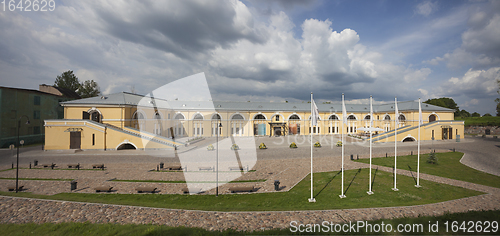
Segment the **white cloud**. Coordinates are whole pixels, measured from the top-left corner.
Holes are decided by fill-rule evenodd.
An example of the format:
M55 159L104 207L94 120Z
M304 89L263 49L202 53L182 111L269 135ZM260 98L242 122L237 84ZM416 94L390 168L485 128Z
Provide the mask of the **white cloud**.
M435 12L438 8L438 7L437 3L434 3L430 1L426 1L418 4L415 8L415 13L418 14L425 16L429 16L431 13Z
M492 97L493 100L495 95L498 88L496 80L500 80L500 67L494 67L487 70L476 70L470 69L460 78L453 77L448 80L448 83L443 84L440 88L443 94L455 95L459 96L463 94L467 94L477 98Z
M423 68L418 70L414 70L410 68L408 68L404 76L404 80L408 83L418 81L422 81L426 80L429 75L430 75L432 71L428 68Z

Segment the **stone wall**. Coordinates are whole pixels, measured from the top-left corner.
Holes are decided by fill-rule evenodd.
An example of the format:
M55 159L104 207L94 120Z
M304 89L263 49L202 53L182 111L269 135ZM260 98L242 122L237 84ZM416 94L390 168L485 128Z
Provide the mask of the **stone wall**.
M500 135L500 127L496 126L468 126L470 127L465 127L465 134L477 134L481 135L484 134L488 134L488 130L489 131L489 135Z

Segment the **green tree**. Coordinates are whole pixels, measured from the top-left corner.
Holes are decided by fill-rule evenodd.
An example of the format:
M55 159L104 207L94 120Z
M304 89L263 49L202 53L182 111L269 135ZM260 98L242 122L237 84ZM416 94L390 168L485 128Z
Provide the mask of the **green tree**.
M447 108L452 109L455 111L455 116L460 116L460 110L458 106L452 98L448 98L445 97L441 98L429 99L424 102L425 103L429 104L443 107Z
M54 86L62 88L66 88L76 92L80 87L80 84L78 78L72 73L74 72L70 70L65 72L64 72L60 75L57 76L55 82Z
M474 117L480 117L480 114L478 112L474 112L474 114L473 112L471 116Z
M465 118L465 117L469 117L472 115L470 113L465 110L461 109L463 110L460 110L460 115L458 116Z
M484 117L489 116L493 116L489 113L487 113L482 116Z
M83 82L82 82L80 87L78 91L79 95L83 98L93 97L98 96L100 92L99 89L98 84L92 80L87 80Z
M55 81L54 86L62 88L66 88L76 92L80 97L85 98L98 96L100 92L98 84L92 80L87 80L81 83L80 83L78 78L74 75L73 71L69 70L69 71L64 72L60 75L57 76Z

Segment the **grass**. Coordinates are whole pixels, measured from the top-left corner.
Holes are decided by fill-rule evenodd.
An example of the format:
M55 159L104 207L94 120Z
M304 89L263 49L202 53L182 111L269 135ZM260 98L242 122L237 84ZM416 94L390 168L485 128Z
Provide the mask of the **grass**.
M46 181L71 181L74 179L59 179L43 178L18 178L18 180L29 180ZM16 180L16 178L12 178L0 177L0 179L5 180Z
M170 235L174 236L179 235L291 235L306 234L308 233L290 232L291 228L265 230L261 230L238 232L233 230L215 231L210 231L198 228L173 227L162 225L136 225L128 224L124 225L116 224L68 223L61 223L57 224L51 223L38 224L32 223L26 224L0 224L0 230L3 235L52 235L56 236L81 235ZM441 216L433 217L421 217L390 219L384 219L373 221L368 221L369 224L390 224L394 230L399 224L408 225L406 224L414 225L419 224L423 225L423 232L419 232L397 233L405 235L425 235L432 234L436 235L465 234L461 231L453 233L450 226L453 221L462 222L467 222L471 220L483 222L497 220L500 215L500 211L474 211L463 213L448 213ZM438 222L438 233L429 233L429 222L433 223ZM361 232L349 234L373 234L392 235L396 232L386 233L374 233ZM320 235L331 234L331 232L315 232L314 235ZM448 221L448 232L444 223ZM312 223L316 219L312 219L306 223ZM284 225L288 226L290 222L284 222ZM495 235L498 231L489 233ZM490 226L490 231L495 230ZM343 235L348 233L339 233Z
M127 194L62 193L49 196L27 193L18 193L0 192L3 195L73 201L154 207L163 208L220 211L278 211L335 209L404 206L426 204L479 195L483 193L467 189L423 180L421 182L422 188L415 188L413 178L405 176L398 176L398 184L399 192L391 191L393 177L391 173L380 171L372 171L376 176L373 186L374 195L367 195L368 185L368 169L345 171L345 186L347 198L339 199L341 180L341 176L338 171L334 172L315 173L314 178L315 182L314 192L317 203L311 204L307 200L310 196L310 178L307 177L296 185L293 189L287 192L248 194L223 194L218 197L211 195Z
M500 177L473 169L459 162L464 153L458 152L449 152L445 153L436 153L438 160L438 164L430 164L426 162L429 154L420 155L420 172L433 175L480 184L493 187L500 188ZM416 171L417 165L417 155L410 155L408 156L400 156L397 160L397 169L402 169L409 170L408 165L410 166L413 171ZM386 158L382 157L383 158L372 158L372 164L390 167L394 167L394 157L390 157ZM365 163L369 163L369 159L361 159L356 161Z
M500 117L494 116L487 116L485 117L468 117L464 118L460 117L457 117L456 120L464 120L464 126L500 126Z
M157 183L216 183L216 181L193 181L195 182L188 181L190 182L182 181L172 181L152 180L128 180L114 179L110 181L121 182L138 182ZM267 180L265 179L259 179L255 180L238 180L227 182L219 181L219 183L238 183L257 182L264 182Z

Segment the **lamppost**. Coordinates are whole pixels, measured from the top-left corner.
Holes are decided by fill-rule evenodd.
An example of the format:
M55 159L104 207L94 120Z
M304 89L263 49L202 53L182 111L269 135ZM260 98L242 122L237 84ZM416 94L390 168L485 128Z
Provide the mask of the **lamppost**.
M219 161L218 152L219 148L218 147L218 142L220 130L222 127L222 122L221 124L220 119L218 119L218 124L216 128L217 130L217 134L216 151L216 197L218 197L218 165L218 159Z
M19 151L20 139L20 135L21 119L24 117L26 117L27 121L26 124L28 125L30 124L29 117L25 115L23 115L18 119L17 140L17 157L16 174L16 193L18 193L18 181L19 163Z

